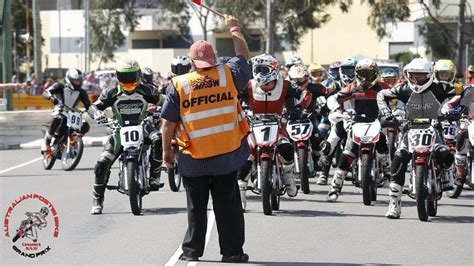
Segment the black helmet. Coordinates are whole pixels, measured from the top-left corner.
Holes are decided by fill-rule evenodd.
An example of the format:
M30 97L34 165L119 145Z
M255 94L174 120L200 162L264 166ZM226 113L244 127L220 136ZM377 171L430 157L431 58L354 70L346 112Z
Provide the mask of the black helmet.
M79 70L75 68L69 68L66 73L65 80L68 86L76 90L80 89L82 87L83 77L83 73Z
M171 65L171 72L175 75L180 75L185 74L189 72L191 68L191 62L188 56L178 56L172 60Z
M154 78L154 73L152 69L148 67L145 67L141 69L142 81L143 83L148 84L153 84Z

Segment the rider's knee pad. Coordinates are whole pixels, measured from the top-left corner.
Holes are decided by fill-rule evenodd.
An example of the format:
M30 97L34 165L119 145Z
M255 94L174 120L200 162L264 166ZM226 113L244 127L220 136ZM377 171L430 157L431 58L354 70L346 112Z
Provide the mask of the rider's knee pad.
M149 139L153 142L151 143L156 143L161 141L161 136L157 130L155 131L150 132L149 137Z
M354 157L345 153L342 153L340 157L339 159L338 157L338 161L337 165L338 169L340 169L344 171L349 171L350 166L354 158Z
M110 170L110 166L111 160L106 157L100 157L95 166L94 172L95 174L96 184L103 184L105 183L105 179L109 170Z
M451 167L454 162L454 158L453 154L449 152L449 150L444 147L442 147L435 151L435 157L438 162L442 168L447 168Z
M83 134L85 134L89 132L90 128L89 122L88 124L86 121L84 121L81 127L80 132Z
M279 153L286 161L290 162L294 160L294 150L292 144L291 144L288 142L282 142L278 144L277 148Z

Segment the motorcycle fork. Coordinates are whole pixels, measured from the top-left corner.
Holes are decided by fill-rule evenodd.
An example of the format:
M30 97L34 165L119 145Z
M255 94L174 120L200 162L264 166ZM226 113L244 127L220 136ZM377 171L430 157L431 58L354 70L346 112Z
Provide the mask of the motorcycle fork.
M361 183L361 174L362 168L361 166L362 162L361 160L362 154L371 154L370 158L374 161L376 162L375 157L375 150L374 152L375 145L371 144L372 143L366 144L362 144L361 142L359 150L359 154L357 162L358 169L357 174L357 181ZM371 172L371 176L373 183L375 180L375 174L376 172L374 168L377 167L375 163L373 161L372 166Z
M295 170L296 174L299 174L302 169L299 169L299 162L298 164L299 158L298 149L302 148L306 149L305 150L306 153L308 150L308 146L305 141L298 141L294 143L294 160Z

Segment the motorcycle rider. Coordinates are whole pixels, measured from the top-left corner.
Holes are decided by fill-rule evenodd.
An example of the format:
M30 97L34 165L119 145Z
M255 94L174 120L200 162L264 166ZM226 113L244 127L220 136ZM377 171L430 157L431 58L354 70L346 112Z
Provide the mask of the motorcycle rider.
M467 155L469 148L467 125L465 125L462 122L459 126L460 130L457 132L455 140L456 140L456 152L455 157L456 177L454 181L457 185L463 185L466 178L467 172ZM472 108L474 97L474 86L466 86L460 96L455 96L445 104L441 110L441 114L448 115L453 112L459 112L465 115L470 121L472 118Z
M330 123L330 130L324 145L323 154L320 162L322 170L316 181L317 185L327 185L327 179L328 179L332 161L335 154L336 148L341 142L347 138L347 133L342 121L331 121L331 115L329 113L334 111L339 108L336 98L336 94L343 88L349 84L354 82L354 78L355 60L348 58L341 61L336 61L330 64L329 78L321 83L327 88L327 102L326 107L321 111L327 114L328 119L323 119L323 123ZM331 107L331 102L335 103ZM345 80L341 80L343 76Z
M288 61L286 62L285 66L287 71L294 65L304 65L303 61L300 57L295 55L295 56L290 57Z
M398 76L397 72L393 69L392 68L388 68L384 70L381 75L381 81L386 83L390 88L394 86L398 81Z
M295 104L298 110L310 114L310 119L313 125L313 131L310 138L311 147L313 152L312 155L315 171L320 168L318 163L322 148L321 144L324 140L318 129L320 115L315 112L317 105L317 98L321 96L325 96L326 90L322 85L315 83L310 83L309 78L310 75L304 65L293 65L289 70L289 79L293 84L293 86L298 88L301 92L301 94L299 98L295 100Z
M55 83L44 91L43 98L50 100L55 106L52 115L52 120L50 125L44 136L44 141L41 147L41 153L51 152L51 140L53 136L59 137L63 135L67 128L67 117L62 113L61 106L63 105L71 109L76 108L81 101L87 111L91 104L86 91L82 89L83 77L83 73L79 70L75 68L71 68L67 70L65 77L65 84ZM84 120L81 129L81 133L86 134L90 128L89 124Z
M148 107L148 103L158 104L160 97L156 92L152 86L140 82L141 73L139 63L135 60L127 59L117 67L116 72L119 85L111 89L103 90L99 98L91 107L88 114L95 119L99 124L107 122L107 117L103 112L106 108L111 107L117 121L122 126L135 125L139 125L145 117ZM104 195L110 172L110 168L123 150L120 141L119 130L115 130L109 137L104 146L104 149L95 166L95 182L93 188L93 201L91 214L101 214L103 209ZM150 162L150 186L152 190L157 190L164 185L160 181L160 168L162 160L160 150L160 135L157 129L149 124L144 124L144 134L145 138L151 141L151 151L153 158Z
M325 69L320 64L316 63L312 63L308 68L308 70L311 80L310 78L310 83L314 83L318 84L322 82L323 81Z
M279 74L278 60L274 56L267 54L262 54L253 58L252 70L254 78L249 83L248 90L244 90L239 96L243 101L247 102L254 115L259 114L276 114L281 115L285 106L290 114L294 111L294 99L298 97L297 90L288 80L284 80ZM294 151L286 132L284 125L280 129L277 147L279 153L283 158L284 177L287 194L291 197L297 196L297 188L295 182L293 173L294 161ZM246 203L246 190L249 177L248 175L252 167L253 161L259 158L255 158L256 149L252 135L248 135L248 140L251 153L246 164L239 170L238 179L244 211Z
M350 84L336 94L335 99L340 106L336 111L342 113L352 110L355 115L352 119L354 123L361 122L372 122L378 119L378 109L376 99L377 92L383 89L383 84L378 81L378 66L375 61L368 59L363 59L356 64L355 71L355 76L356 82ZM353 142L352 138L347 138L345 147L343 152L338 159L338 165L334 175L328 195L328 201L333 202L337 200L342 188L344 180L350 168L353 161L358 155L359 145ZM377 156L384 174L384 179L388 179L390 172L390 163L388 153L388 148L385 135L381 131L379 140L375 146L377 152ZM350 123L347 123L349 128L350 130Z
M383 90L378 93L377 100L381 115L387 120L396 120L387 104L388 99L396 99L404 103L406 107L406 113L408 121L417 118L422 118L437 119L439 110L443 101L453 96L454 86L450 85L449 90L445 90L441 84L432 82L434 78L432 61L422 58L415 58L404 69L407 82L398 85L388 90ZM388 218L395 219L399 218L401 214L401 195L408 163L411 159L411 155L408 151L408 132L403 132L400 142L391 165L391 174L390 189L389 193L390 199L388 211L385 216ZM443 190L452 190L453 178L449 173L455 158L449 151L438 132L434 152L436 160L443 170L442 179L442 186Z

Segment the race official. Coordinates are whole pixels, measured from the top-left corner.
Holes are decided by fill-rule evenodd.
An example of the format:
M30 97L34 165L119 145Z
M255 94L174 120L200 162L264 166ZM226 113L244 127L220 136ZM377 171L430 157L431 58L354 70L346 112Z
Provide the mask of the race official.
M225 64L218 64L213 46L208 41L196 41L190 48L189 53L194 71L190 73L174 77L167 89L167 95L162 109L163 159L169 167L174 163L174 156L171 146L171 140L175 137L179 145L178 164L186 190L188 219L188 227L182 246L183 253L180 257L181 260L196 261L203 256L207 224L207 208L210 191L219 237L220 252L223 256L221 262L247 262L250 257L242 251L245 240L244 219L237 179L237 171L246 161L249 155L246 137L250 129L237 98L238 88L244 88L251 76L251 70L247 62L249 55L248 47L241 33L238 20L226 14L225 23L232 37L236 55Z

